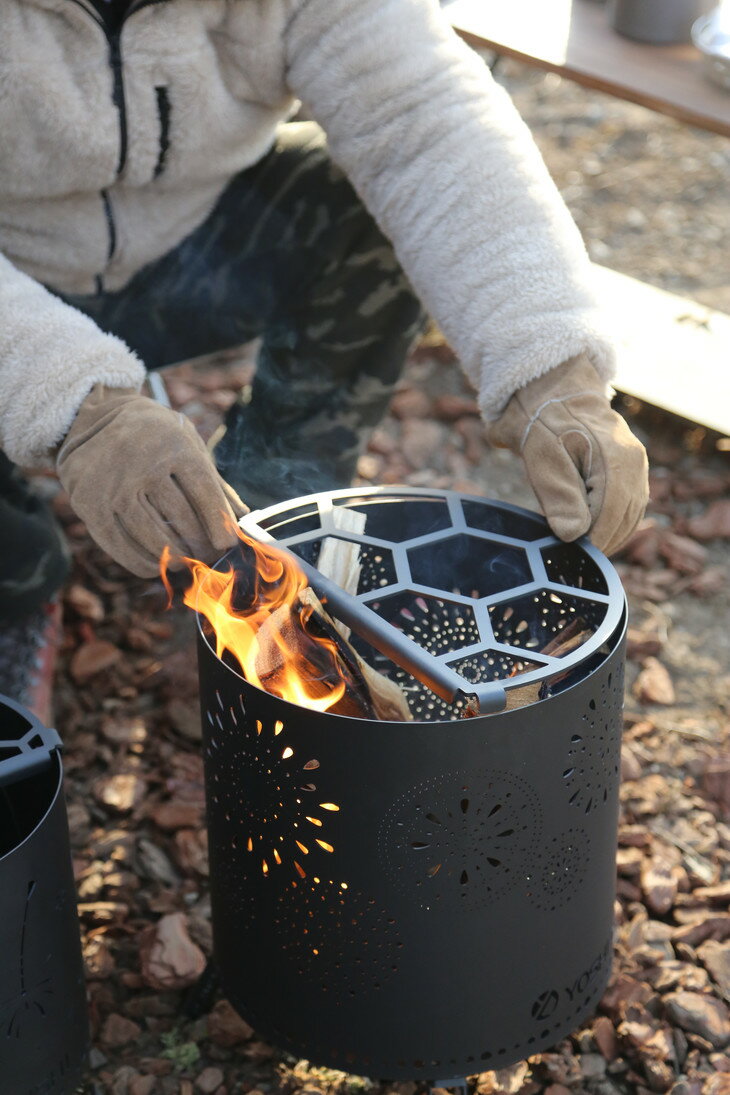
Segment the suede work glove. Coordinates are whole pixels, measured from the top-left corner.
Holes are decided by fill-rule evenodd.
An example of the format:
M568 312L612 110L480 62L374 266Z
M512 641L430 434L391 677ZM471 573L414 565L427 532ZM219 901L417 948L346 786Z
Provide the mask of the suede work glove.
M92 537L119 563L142 578L159 574L159 558L166 544L174 554L189 555L212 563L235 543L234 519L248 511L238 496L220 477L191 421L131 389L117 389L96 385L83 402L56 457L59 479L68 493L71 506L87 526Z
M615 553L640 523L648 500L648 463L644 448L633 435L622 417L611 409L605 384L585 355L574 357L516 392L499 419L489 425L486 433L491 443L522 455L530 482L552 530L561 540L571 541L589 532L594 545L607 554Z

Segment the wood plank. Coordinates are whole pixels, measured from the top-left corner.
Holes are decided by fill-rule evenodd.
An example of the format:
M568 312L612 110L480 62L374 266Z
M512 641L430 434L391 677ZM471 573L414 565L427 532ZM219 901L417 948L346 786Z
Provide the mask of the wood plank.
M618 390L726 435L730 436L730 316L653 287L606 268L594 265L598 294L611 322L618 342L618 372L614 384Z
M444 11L460 35L473 45L485 47L571 79L585 86L605 92L710 131L730 137L730 94L708 81L703 74L701 56L693 46L685 44L664 46L641 44L622 37L610 27L606 7L592 0L445 0Z

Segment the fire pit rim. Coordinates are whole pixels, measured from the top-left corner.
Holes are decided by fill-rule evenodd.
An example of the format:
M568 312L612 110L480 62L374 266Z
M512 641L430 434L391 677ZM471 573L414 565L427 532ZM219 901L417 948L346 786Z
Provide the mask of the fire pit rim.
M498 542L520 544L530 557L552 546L565 546L564 542L552 534L543 516L520 506L479 496L463 494L457 491L403 486L374 486L362 488L349 487L333 491L318 492L281 502L247 514L238 522L243 531L265 528L255 519L265 514L267 520L287 511L295 503L298 511L314 504L318 514L322 515L321 500L326 499L326 509L338 498L375 498L383 496L394 501L419 497L445 503L453 523L455 511L463 517L462 502L474 502L544 524L547 534L528 543L523 539L495 533ZM549 579L539 587L556 592L574 589L588 600L614 609L608 611L591 638L582 648L582 660L586 661L609 641L615 649L627 625L627 607L626 596L617 573L608 559L584 536L574 542L599 568L608 588L605 594L578 591L577 587L566 586ZM548 662L513 679L512 685L502 679L495 684L513 690L540 680L548 681L559 672L559 667ZM379 539L364 537L326 526L324 521L320 530L302 535L303 540L311 540L324 535L337 535L355 542L368 542ZM528 585L477 599L473 603L497 605L514 596L522 596L530 589ZM419 726L453 725L460 720L414 719L408 721ZM203 616L196 610L197 626L201 637L214 656L218 656L203 628ZM265 695L271 695L248 680L228 662L222 662L229 671ZM442 539L463 531L459 525L432 534ZM562 690L567 693L594 674L596 667ZM366 723L373 721L326 711L327 716ZM214 564L212 569L218 569L236 551L234 546ZM402 583L394 583L382 592L386 596L399 591ZM293 714L304 709L299 705L274 697L292 708ZM412 537L402 543L411 546L424 537ZM510 709L504 709L480 714L510 714ZM483 530L471 530L483 533L479 538L490 540L491 535ZM578 662L564 664L566 670L577 667ZM529 661L531 652L525 649L524 658ZM453 660L456 655L454 650L447 655ZM511 647L510 651L518 651L519 647ZM403 725L393 721L392 726ZM463 653L468 657L468 647ZM439 659L446 661L446 654Z
M54 763L56 767L55 786L50 796L47 808L34 824L25 837L6 852L0 855L0 865L11 855L18 853L44 823L54 807L63 785L63 766L60 753L54 749L49 754L49 766ZM29 729L44 729L43 725L36 715L27 708L4 694L0 694L0 711L5 707L9 707L27 721ZM26 779L32 779L45 774L44 770L35 769L28 772Z
M482 719L494 720L501 717L514 716L546 701L538 700L533 703L517 709L505 709L495 712L481 713L470 718L449 720L433 719L429 720L414 718L406 721L373 720L351 715L343 715L328 710L317 712L318 716L331 720L337 720L346 723L355 723L369 726L375 721L380 726L396 730L415 728L423 729L441 727L448 727L451 733L455 733L459 728L465 731ZM219 657L202 628L202 615L196 612L196 620L200 638L204 642L211 653L225 669L252 689L279 705L284 704L293 719L304 710L310 713L308 709L267 691L245 678L241 673ZM562 697L567 697L573 690L583 686L602 670L605 663L601 662L558 694ZM621 644L628 627L628 617L627 606L624 606L621 618L613 634L615 639L611 653ZM528 678L526 673L522 679Z

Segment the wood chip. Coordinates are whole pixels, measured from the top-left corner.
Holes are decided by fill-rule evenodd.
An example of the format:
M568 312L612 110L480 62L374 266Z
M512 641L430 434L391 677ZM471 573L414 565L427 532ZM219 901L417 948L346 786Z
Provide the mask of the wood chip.
M96 622L104 621L105 611L101 598L91 590L78 584L72 584L64 594L64 602L72 608L80 617Z
M162 917L151 931L145 935L140 943L140 955L142 975L146 984L153 988L163 990L180 989L195 983L206 967L206 958L198 946L190 939L185 914L177 912Z
M212 1042L221 1047L230 1048L250 1040L254 1032L247 1022L240 1017L227 1000L219 1000L208 1016L207 1022L208 1034Z
M649 860L644 862L641 873L641 887L647 906L658 915L665 915L672 907L677 896L678 882L674 869L675 865L660 857L653 857Z
M687 527L691 535L701 540L708 540L716 538L730 538L730 499L719 499L710 505L704 514L690 519Z
M137 1040L142 1032L138 1024L116 1013L111 1013L105 1020L100 1033L100 1040L102 1044L112 1048L119 1048Z
M122 653L120 649L110 642L103 640L91 640L78 648L71 660L70 671L75 681L79 684L84 684L96 675L118 663L122 657Z
M641 671L634 685L633 693L641 702L665 705L672 705L675 701L675 693L673 683L666 668L654 656L645 660Z
M677 992L664 998L664 1004L668 1017L686 1031L698 1034L718 1050L730 1042L730 1013L723 1002L709 995L689 992Z
M93 789L95 797L99 803L116 813L121 815L129 813L142 802L146 791L146 782L142 777L134 773L123 773L112 776L103 777L95 782Z

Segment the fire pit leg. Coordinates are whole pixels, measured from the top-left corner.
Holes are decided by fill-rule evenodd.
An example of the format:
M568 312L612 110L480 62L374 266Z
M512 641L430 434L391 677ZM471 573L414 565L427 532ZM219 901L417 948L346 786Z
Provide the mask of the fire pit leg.
M187 990L183 1000L182 1009L184 1016L190 1019L197 1019L210 1011L220 990L220 980L217 968L211 958L207 964L205 969L196 982Z

